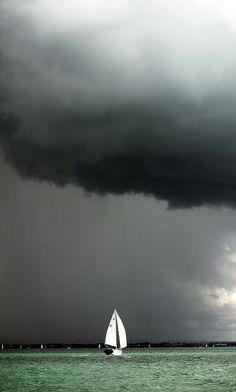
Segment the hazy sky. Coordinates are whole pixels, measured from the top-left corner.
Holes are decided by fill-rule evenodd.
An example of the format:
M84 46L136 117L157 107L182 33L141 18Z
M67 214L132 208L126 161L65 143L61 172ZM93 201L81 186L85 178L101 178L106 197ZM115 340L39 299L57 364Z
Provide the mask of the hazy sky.
M117 308L127 328L129 340L212 339L236 339L236 216L235 212L236 198L236 59L235 50L236 28L236 7L233 0L164 0L108 0L60 0L2 0L0 7L0 138L1 147L0 180L0 310L1 314L0 341L103 341L106 327L113 309Z

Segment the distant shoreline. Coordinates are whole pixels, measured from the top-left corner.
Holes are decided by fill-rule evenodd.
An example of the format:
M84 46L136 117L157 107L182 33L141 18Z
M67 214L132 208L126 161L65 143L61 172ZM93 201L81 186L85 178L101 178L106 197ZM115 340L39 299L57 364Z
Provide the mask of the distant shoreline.
M132 343L128 344L128 348L163 348L200 347L208 348L209 347L215 348L220 347L236 347L236 341L200 341L198 342L164 342L158 343L148 342ZM0 344L0 349L32 349L68 349L85 348L83 349L96 348L101 349L105 348L104 343L88 343L84 344L78 343L65 344L61 343L50 343L34 344L28 343L30 344L22 343L24 344L16 343L18 344L5 343Z

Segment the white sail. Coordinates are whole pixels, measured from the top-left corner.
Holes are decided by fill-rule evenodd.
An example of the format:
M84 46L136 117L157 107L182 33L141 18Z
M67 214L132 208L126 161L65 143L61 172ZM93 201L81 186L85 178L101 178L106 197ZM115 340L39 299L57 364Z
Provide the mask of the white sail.
M115 310L112 315L107 331L105 341L105 345L112 346L112 347L121 349L127 347L127 341L126 332L122 321L116 310Z
M116 316L118 332L119 340L119 348L122 348L120 349L127 347L127 341L126 332L122 321L120 317L116 311Z
M106 334L105 341L105 345L108 345L113 347L117 347L117 330L116 315L116 311L114 311L111 318Z

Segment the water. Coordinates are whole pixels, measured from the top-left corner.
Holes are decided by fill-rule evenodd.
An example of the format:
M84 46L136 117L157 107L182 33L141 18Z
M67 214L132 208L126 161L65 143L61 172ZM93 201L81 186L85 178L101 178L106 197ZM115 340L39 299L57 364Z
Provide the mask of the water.
M58 392L129 391L135 392L158 391L162 392L166 391L181 392L189 391L222 392L236 392L236 348L232 348L156 349L126 349L123 357L108 357L104 355L103 350L94 349L68 350L0 350L0 392L34 392L38 391L47 392Z

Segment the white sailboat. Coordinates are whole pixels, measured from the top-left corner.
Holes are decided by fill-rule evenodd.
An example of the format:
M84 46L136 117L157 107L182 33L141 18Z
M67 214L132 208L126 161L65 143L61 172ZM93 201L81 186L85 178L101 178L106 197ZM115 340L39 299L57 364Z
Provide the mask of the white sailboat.
M126 332L122 321L119 315L115 309L114 311L107 329L105 340L105 344L106 348L104 352L108 355L113 354L111 355L118 356L122 355L122 349L126 347L127 347L127 341Z

